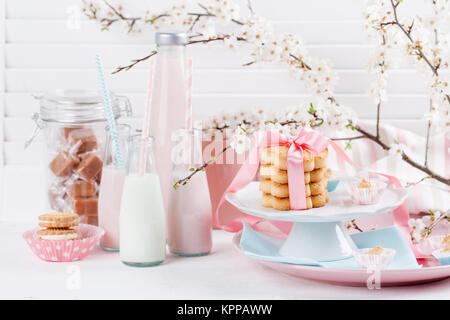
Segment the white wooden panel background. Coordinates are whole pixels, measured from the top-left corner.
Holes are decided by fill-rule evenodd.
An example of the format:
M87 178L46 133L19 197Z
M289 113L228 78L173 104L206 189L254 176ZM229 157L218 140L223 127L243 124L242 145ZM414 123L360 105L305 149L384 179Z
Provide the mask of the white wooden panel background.
M0 0L0 42L4 44L0 54L1 75L0 80L0 113L2 117L0 124L0 138L2 150L0 157L3 197L0 219L17 220L32 219L43 205L44 199L42 187L36 183L23 183L23 176L32 181L42 181L39 168L41 145L39 140L27 150L23 150L23 144L33 127L30 117L39 107L30 94L56 88L97 88L93 59L95 53L100 53L108 70L144 55L153 47L153 35L130 36L115 32L101 32L97 24L83 19L80 30L71 30L66 27L68 7L81 4L79 0ZM363 0L277 0L253 0L253 7L259 13L272 20L277 31L286 31L299 34L312 54L330 59L337 71L340 81L336 88L336 94L340 101L355 108L362 119L372 119L375 115L375 107L370 97L366 93L370 79L365 69L369 52L374 47L363 31ZM286 70L276 66L255 66L245 69L240 66L249 60L246 50L236 51L223 50L219 45L209 45L207 51L202 45L188 48L195 61L194 84L194 105L196 118L206 117L219 111L258 106L274 108L307 102L309 97L302 84L290 77ZM427 92L424 79L405 63L391 74L388 91L390 100L383 107L382 118L386 121L422 134L426 128L421 116L427 109ZM144 105L145 65L139 65L136 69L110 77L110 88L131 98L135 114L132 123L139 127ZM165 0L131 0L121 1L138 13L139 7L162 8L169 2ZM406 14L427 9L423 0L410 0L401 13ZM21 201L20 193L28 201ZM245 6L246 0L239 0Z

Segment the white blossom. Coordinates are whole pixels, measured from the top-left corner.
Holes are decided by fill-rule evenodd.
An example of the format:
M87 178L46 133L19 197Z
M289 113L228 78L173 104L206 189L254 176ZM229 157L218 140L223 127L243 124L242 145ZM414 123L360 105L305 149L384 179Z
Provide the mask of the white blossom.
M247 136L247 132L245 128L245 126L239 126L235 131L235 133L232 138L232 140L230 144L230 147L238 154L242 154L244 153L250 148L251 144L251 139Z
M397 141L394 141L394 143L392 143L390 147L389 154L399 159L401 159L402 155L405 150L405 145L404 145Z
M424 238L424 234L427 226L426 226L422 220L423 219L409 219L410 234L413 241L418 241Z

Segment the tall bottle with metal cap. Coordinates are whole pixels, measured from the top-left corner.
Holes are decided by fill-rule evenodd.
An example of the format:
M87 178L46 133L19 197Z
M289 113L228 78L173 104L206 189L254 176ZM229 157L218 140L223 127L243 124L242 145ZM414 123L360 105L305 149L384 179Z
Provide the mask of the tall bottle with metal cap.
M154 148L158 173L161 181L161 186L166 209L168 206L168 193L173 184L171 176L172 165L171 152L173 146L172 135L175 130L185 126L186 102L186 63L185 46L188 40L186 33L178 32L160 32L156 34L155 40L158 47L158 53L155 57L155 61L153 70L152 93L150 125L151 134L155 139L155 144Z

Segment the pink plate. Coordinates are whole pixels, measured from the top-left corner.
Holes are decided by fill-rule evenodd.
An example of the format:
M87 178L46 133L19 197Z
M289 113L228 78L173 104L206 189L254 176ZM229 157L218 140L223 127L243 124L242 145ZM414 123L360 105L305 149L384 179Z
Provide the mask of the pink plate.
M284 273L296 277L339 285L352 286L367 286L368 279L372 275L364 269L346 269L326 268L306 266L266 261L254 258L256 261L276 271ZM428 266L424 266L419 269L408 269L384 270L380 271L380 287L412 285L442 280L450 277L450 266L441 266L432 259ZM238 251L244 254L240 247L241 231L233 237L233 244Z

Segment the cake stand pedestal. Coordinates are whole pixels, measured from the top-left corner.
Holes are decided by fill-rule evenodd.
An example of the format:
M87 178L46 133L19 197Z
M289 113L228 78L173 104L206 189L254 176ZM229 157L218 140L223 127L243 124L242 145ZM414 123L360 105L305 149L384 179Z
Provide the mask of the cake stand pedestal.
M280 250L280 254L285 256L311 259L320 262L345 259L351 257L356 246L345 230L341 222L326 222L322 223L308 222L295 222L288 236Z

